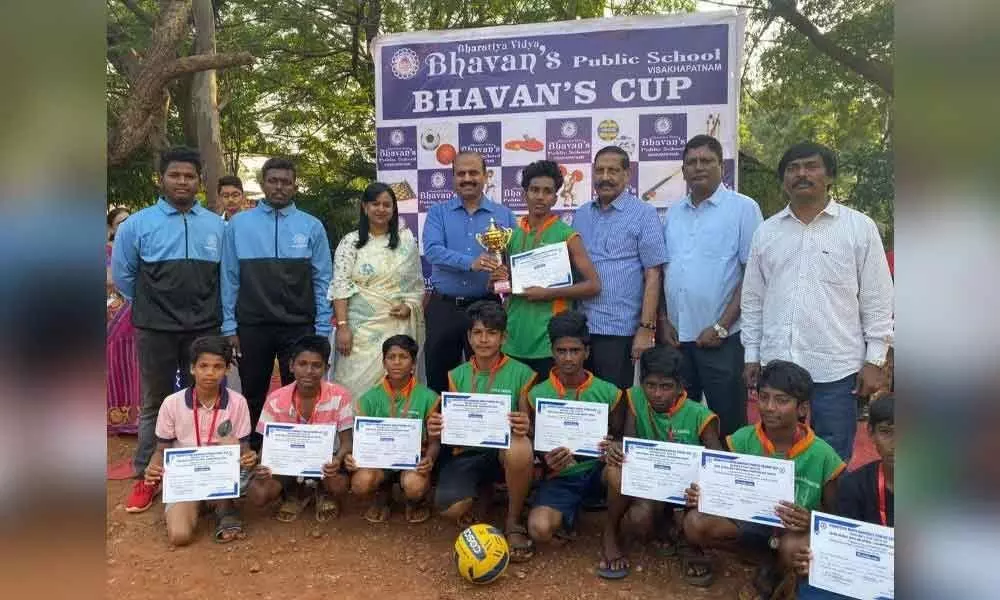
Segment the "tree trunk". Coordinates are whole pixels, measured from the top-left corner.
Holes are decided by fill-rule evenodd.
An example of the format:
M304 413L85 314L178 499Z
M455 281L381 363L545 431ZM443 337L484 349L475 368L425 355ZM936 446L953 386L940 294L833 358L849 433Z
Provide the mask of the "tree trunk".
M215 69L194 73L192 85L192 93L193 109L197 127L198 144L202 159L206 196L206 207L214 212L221 213L221 204L218 199L217 190L217 182L223 171L222 151L217 100L217 82ZM216 51L215 34L215 17L211 0L194 0L194 17L196 32L194 50L195 55L214 55Z

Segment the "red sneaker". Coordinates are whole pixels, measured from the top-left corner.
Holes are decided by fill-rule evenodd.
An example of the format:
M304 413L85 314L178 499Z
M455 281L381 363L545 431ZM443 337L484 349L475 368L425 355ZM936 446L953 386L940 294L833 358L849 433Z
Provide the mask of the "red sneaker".
M131 513L137 513L145 511L151 507L155 497L160 491L160 487L159 483L150 485L143 480L138 480L134 485L125 503L125 511Z

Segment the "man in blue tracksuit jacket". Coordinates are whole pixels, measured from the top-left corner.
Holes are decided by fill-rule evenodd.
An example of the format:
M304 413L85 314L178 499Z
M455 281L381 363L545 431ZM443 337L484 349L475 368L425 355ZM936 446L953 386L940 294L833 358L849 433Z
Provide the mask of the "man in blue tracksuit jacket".
M296 188L295 164L285 159L271 158L262 167L262 188L266 198L254 208L234 215L226 228L223 246L222 305L223 314L222 333L230 338L237 351L243 393L249 404L254 432L267 394L276 355L283 385L293 382L289 364L292 345L302 336L312 334L329 336L332 311L327 295L333 272L331 253L325 228L318 219L297 209L292 201ZM260 437L255 433L251 444L259 448Z
M201 160L197 151L186 148L175 148L163 153L160 164L161 196L155 205L145 208L124 221L117 232L112 255L112 277L119 292L133 302L132 319L136 332L142 400L134 465L140 480L156 445L155 425L161 402L174 391L176 371L180 371L183 386L191 385L189 348L194 339L203 335L218 335L222 317L220 297L220 265L225 224L220 216L200 206L195 198L200 182ZM156 489L142 489L125 503L128 512L139 512L149 506Z

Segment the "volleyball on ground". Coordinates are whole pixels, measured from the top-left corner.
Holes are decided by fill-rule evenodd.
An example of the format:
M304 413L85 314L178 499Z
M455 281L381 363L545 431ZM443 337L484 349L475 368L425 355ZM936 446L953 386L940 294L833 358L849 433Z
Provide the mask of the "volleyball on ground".
M464 530L458 537L454 545L455 564L461 576L474 584L488 584L495 580L502 575L509 563L509 548L503 533L496 528L487 524L475 524Z

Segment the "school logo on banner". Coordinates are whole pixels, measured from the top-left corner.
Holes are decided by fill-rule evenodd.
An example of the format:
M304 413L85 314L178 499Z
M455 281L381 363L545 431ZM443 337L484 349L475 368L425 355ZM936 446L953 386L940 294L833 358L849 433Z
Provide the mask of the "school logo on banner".
M428 170L419 170L417 174L418 200L418 209L423 212L435 204L450 200L453 195L453 177L451 169L430 169Z
M580 163L591 163L591 117L586 117L564 119L546 119L546 159L565 164Z
M488 167L501 166L501 122L496 122L479 122L459 124L459 149L463 152L471 151L480 154Z
M687 114L682 112L677 114L658 114L640 115L639 122L639 160L665 161L682 159L683 149L687 141Z
M416 53L408 48L402 48L394 52L390 62L392 73L398 79L406 80L415 77L419 71L420 65L420 60Z
M379 170L409 170L417 168L417 126L405 126L402 127L376 128L376 139L377 163Z

